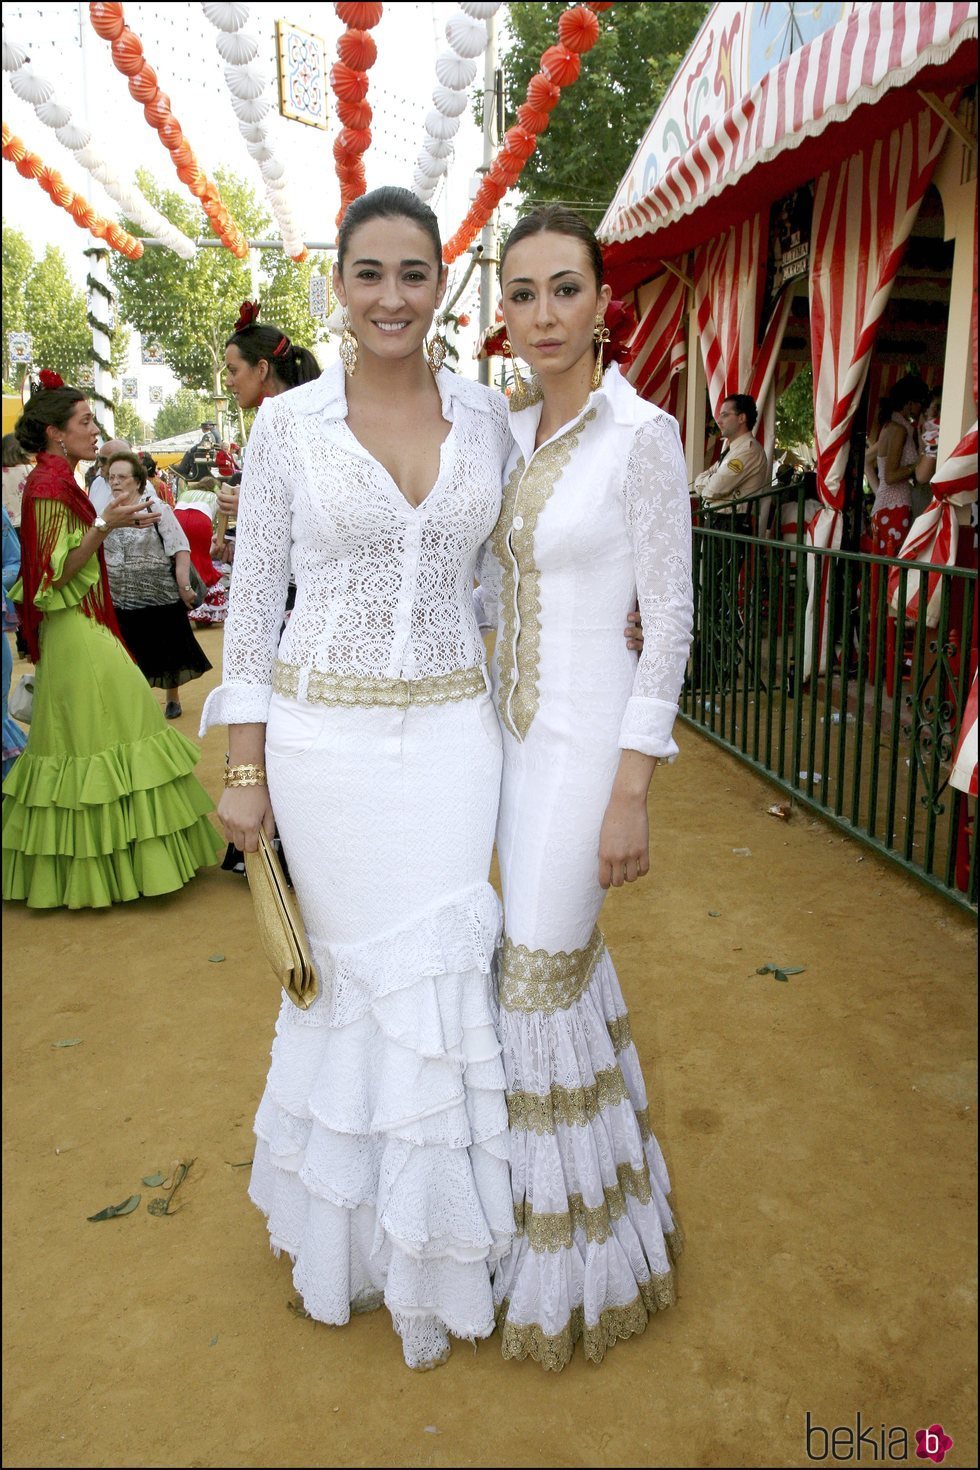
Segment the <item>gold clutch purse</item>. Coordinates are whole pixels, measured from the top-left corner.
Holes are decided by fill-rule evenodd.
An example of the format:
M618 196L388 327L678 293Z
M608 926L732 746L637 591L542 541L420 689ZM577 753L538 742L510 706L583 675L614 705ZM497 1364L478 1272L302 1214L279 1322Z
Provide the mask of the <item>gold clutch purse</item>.
M258 851L245 854L245 865L262 945L267 958L288 998L299 1008L307 1009L317 997L318 979L311 957L308 941L295 896L289 888L276 852L264 833L260 830Z

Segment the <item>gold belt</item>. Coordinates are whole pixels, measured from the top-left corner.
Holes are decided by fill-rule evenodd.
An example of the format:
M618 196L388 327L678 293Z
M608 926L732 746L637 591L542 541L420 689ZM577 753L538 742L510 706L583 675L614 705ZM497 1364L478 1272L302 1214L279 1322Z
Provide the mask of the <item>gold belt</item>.
M309 674L305 696L308 702L348 708L361 707L407 708L411 705L437 705L477 697L488 692L483 666L476 666L442 675L408 679L339 674L313 670ZM299 698L301 667L277 660L274 664L272 686L275 693L294 699Z

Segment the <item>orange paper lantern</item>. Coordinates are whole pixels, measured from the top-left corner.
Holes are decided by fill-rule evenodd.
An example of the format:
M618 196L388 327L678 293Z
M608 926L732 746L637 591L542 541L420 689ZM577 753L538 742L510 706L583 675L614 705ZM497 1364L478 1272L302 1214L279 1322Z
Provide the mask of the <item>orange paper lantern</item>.
M544 73L539 71L529 81L526 94L527 103L532 107L542 111L549 112L554 108L560 98L560 90Z
M166 147L171 150L179 146L183 138L183 132L176 119L171 114L157 127L158 135Z
M5 140L4 147L4 156L15 163L18 163L26 157L28 152L26 146L20 138L16 137L10 137L9 141Z
M181 182L189 187L200 178L200 170L195 160L183 165L177 168L177 175Z
M584 5L579 5L564 12L559 19L558 28L559 42L570 51L580 54L591 49L599 38L599 23L593 11Z
M144 63L139 73L129 78L128 88L133 98L143 104L152 101L158 90L158 83L155 71L149 64Z
M338 98L338 115L343 126L351 128L368 128L372 120L372 109L368 101L350 102Z
M559 88L573 84L580 74L581 64L580 57L562 45L557 45L548 48L542 55L540 69Z
M332 66L329 74L331 86L338 98L351 102L360 102L366 97L369 84L367 76L363 71L353 69L339 61Z
M145 118L155 129L159 129L170 117L170 101L169 96L159 89L153 99L145 105L143 110Z
M26 178L37 177L32 166L33 156L28 153L24 153L26 154L15 161L15 165L17 172Z
M377 46L373 38L366 30L348 30L339 37L337 44L337 52L341 62L356 71L367 71L377 60Z
M550 121L548 112L534 107L528 103L523 103L517 110L517 118L520 125L528 131L536 135L546 130Z
M111 49L113 61L119 71L129 76L134 76L140 72L144 63L143 50L139 39L127 26L112 42Z
M181 142L169 150L175 166L178 170L196 162L195 156L192 148L184 137Z
M123 15L123 7L121 3L90 3L89 8L89 15L91 23L97 34L104 39L111 41L120 36L125 27Z
M338 17L345 26L360 29L371 29L379 23L383 12L383 3L346 3L346 0L334 5Z
M51 198L62 208L69 210L75 197L73 191L62 181L51 190Z

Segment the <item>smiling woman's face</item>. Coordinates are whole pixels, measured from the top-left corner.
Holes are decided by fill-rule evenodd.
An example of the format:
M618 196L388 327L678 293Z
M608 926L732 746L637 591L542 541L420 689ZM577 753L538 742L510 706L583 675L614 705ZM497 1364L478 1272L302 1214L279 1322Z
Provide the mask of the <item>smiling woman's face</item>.
M383 359L400 360L420 350L445 291L447 273L435 256L434 245L427 231L406 217L368 219L354 230L347 245L342 274L335 265L333 283L338 298L347 309L359 348Z
M594 332L597 313L604 312L612 293L607 285L597 289L592 263L584 242L571 236L547 231L528 236L507 250L502 277L503 313L508 336L515 354L529 364L539 377L557 376L575 365L587 353L594 355Z

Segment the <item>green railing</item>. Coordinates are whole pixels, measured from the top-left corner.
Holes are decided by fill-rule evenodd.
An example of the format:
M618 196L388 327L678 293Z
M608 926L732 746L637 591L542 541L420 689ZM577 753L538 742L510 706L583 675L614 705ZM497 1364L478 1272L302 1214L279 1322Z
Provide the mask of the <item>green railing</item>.
M694 528L695 625L691 659L681 705L681 716L767 777L790 796L973 911L977 901L975 803L949 784L952 754L972 676L970 656L976 610L977 572L958 567L940 572L939 614L935 627L926 625L927 597L919 597L913 620L889 615L888 575L899 569L897 610L908 607L910 577L925 566L861 553L821 549L796 541L772 541L738 530L733 517L714 512ZM811 644L816 652L821 631L827 647L825 672L802 679L808 615L814 622ZM826 591L808 614L808 573L823 580ZM803 534L803 490L792 487L791 497L798 500L798 537Z

